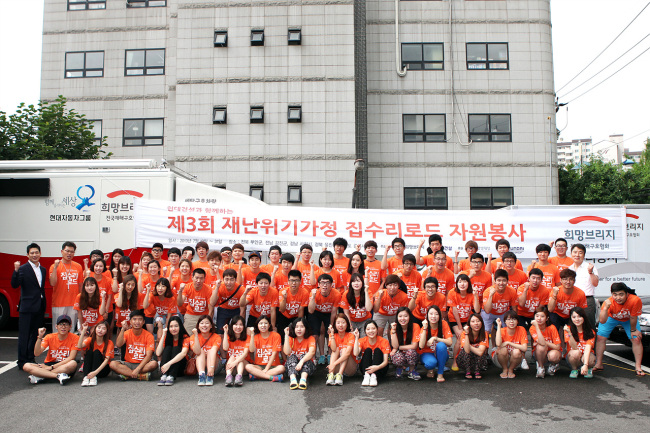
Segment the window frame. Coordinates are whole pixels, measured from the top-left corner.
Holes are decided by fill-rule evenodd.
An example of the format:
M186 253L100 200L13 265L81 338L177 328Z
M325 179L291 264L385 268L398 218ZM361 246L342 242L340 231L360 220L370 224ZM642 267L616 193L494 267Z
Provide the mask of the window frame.
M97 10L106 10L106 0L79 0L75 1L67 0L67 11L74 11ZM71 4L74 5L83 5L83 8L70 8ZM91 8L90 5L102 5L105 7L95 8Z
M105 56L105 52L102 50L94 50L90 51L75 51L65 52L64 57L64 79L89 78L99 78L104 77ZM84 59L83 61L84 65L83 69L68 69L67 64L68 54L84 54ZM102 68L87 68L86 63L87 53L102 53ZM87 76L87 71L101 71L101 75ZM68 72L74 72L78 71L82 72L82 76L68 76Z
M467 70L475 70L479 71L492 70L500 71L509 70L509 42L466 42L466 66ZM478 60L470 61L468 55L468 47L471 45L485 45L485 49L486 57L484 61ZM506 50L507 60L489 60L489 45L506 45ZM491 64L505 64L506 68L490 67ZM471 63L473 65L486 65L482 68L470 67Z
M256 198L263 202L264 200L264 185L260 185L254 184L256 185L250 185L249 188L249 196ZM254 196L253 191L259 191L259 199L255 194Z
M301 45L302 39L302 37L301 28L290 28L289 27L287 36L288 38L288 45ZM292 34L297 34L298 38L297 39L293 39L291 38Z
M287 203L302 203L302 185L288 185L287 188ZM291 197L291 191L293 190L297 190L298 192L298 197L296 200L292 200Z
M124 76L127 77L150 76L164 76L166 72L166 48L145 48L141 49L125 49L124 72ZM144 53L144 63L142 67L127 66L128 52L137 52L142 50ZM158 66L147 66L147 56L150 51L163 51L163 63L162 67ZM162 73L158 74L150 74L146 72L150 69L162 69ZM141 70L144 72L141 74L130 74L127 72L131 70Z
M122 146L123 147L136 147L159 146L164 146L164 117L160 117L158 118L127 118L123 119ZM162 120L163 124L163 136L147 136L143 134L146 129L146 120ZM126 131L126 121L142 121L142 131L143 135L139 137L126 137L125 133ZM146 144L146 140L151 140L154 139L160 139L162 143L158 144ZM138 138L141 142L141 144L126 144L126 140L138 140Z
M444 50L444 42L402 42L400 47L400 51L402 66L402 68L408 68L409 71L442 71L445 69L444 66L445 57ZM431 61L424 61L424 47L427 45L437 45L441 46L442 58L441 60ZM412 46L417 45L421 45L421 61L416 61L408 62L404 60L404 47L408 45ZM425 68L425 64L429 64L440 65L440 68ZM418 69L413 69L410 65L412 64L419 64L422 66Z
M95 139L94 140L95 144L99 146L103 137L103 120L101 119L88 119L87 122L89 122L91 128L92 129L94 134L94 126L98 121L100 130L99 132L99 136L95 135Z
M514 187L470 187L470 210L489 210L500 209L505 207L514 205ZM509 190L511 203L504 206L495 206L494 201L494 190ZM474 194L480 190L490 190L490 206L478 206L474 204Z
M263 124L265 115L264 110L264 106L251 106L250 109L250 113L249 117L250 119L250 123L258 123ZM261 111L261 117L255 117L254 118L253 113L257 111Z
M403 143L434 142L446 142L446 114L442 113L402 113L402 121ZM426 116L443 116L444 133L426 133ZM405 127L405 116L422 116L423 129L422 133L407 133ZM417 135L422 135L423 140L406 140L407 136L415 136ZM438 136L442 135L442 140L433 140L427 139L427 135Z
M468 115L468 139L473 142L512 142L512 113L472 113ZM509 132L506 133L502 132L491 132L491 127L492 123L491 118L493 116L508 116L509 120ZM473 133L470 128L472 116L488 116L488 132L479 132ZM506 140L494 140L492 136L497 136L500 135L508 135L510 139ZM487 135L489 139L485 140L475 140L471 137L479 135Z
M129 8L137 8L158 7L166 7L167 5L167 0L126 0L126 7ZM162 2L165 4L156 4L150 5L152 4L149 4L155 2Z
M405 210L448 210L449 203L448 188L446 187L403 187L403 204ZM429 205L427 198L427 190L444 190L445 196L445 206L437 206L433 204ZM407 202L407 190L422 190L424 193L425 205L421 206L409 205Z
M302 123L302 106L300 105L290 105L288 106L287 115L287 119L288 123ZM294 110L298 110L298 117L296 118L292 118L291 115L292 111L296 111Z
M213 111L212 118L213 124L227 124L227 106L215 106L214 108L213 106ZM216 116L217 112L223 112L223 120L216 120Z
M251 29L250 40L251 47L252 46L264 46L265 44L265 34L264 29ZM257 34L261 35L261 39L257 40L254 39L254 35L259 35Z
M228 31L226 30L215 30L214 34L214 38L213 43L214 41L214 47L227 47L228 45ZM224 42L217 42L217 35L221 35L225 36Z

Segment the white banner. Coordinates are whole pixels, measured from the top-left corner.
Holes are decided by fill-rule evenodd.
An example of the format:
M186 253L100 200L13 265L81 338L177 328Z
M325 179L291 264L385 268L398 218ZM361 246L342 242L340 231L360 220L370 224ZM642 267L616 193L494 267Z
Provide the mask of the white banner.
M280 245L283 251L296 252L302 244L308 243L317 251L324 247L331 248L333 240L339 236L348 240L350 251L357 245L373 239L379 246L378 255L396 236L406 240L406 253L414 253L421 240L434 233L442 236L444 246L448 254L459 249L464 258L464 246L467 241L475 240L482 254L496 253L495 242L503 237L510 242L512 252L523 259L536 258L535 247L541 243L548 243L559 237L566 238L569 244L582 243L587 247L587 257L625 258L627 254L626 221L625 208L561 207L482 211L427 211L258 206L224 206L135 199L135 246L148 248L159 241L167 248L193 246L199 241L205 241L214 249L241 243L248 250L267 251L273 245ZM422 252L429 245L427 239Z

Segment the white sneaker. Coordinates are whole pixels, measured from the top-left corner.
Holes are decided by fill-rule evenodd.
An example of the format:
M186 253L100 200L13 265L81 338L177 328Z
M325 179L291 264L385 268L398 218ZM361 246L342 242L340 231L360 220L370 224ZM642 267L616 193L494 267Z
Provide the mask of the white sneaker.
M64 373L59 373L58 375L57 373L57 378L59 381L61 385L65 385L71 379L68 374Z
M37 377L33 375L29 375L28 377L31 384L37 384L43 381L45 379L43 378Z
M365 372L364 377L361 386L370 386L370 374L366 373Z
M377 380L376 373L375 375L374 373L370 375L369 386L372 387L376 387L377 385Z
M89 386L90 382L90 378L89 380L87 376L83 378L81 385L82 387L86 387Z
M342 386L343 384L343 377L340 373L335 375L335 385Z
M537 367L536 379L537 378L544 378L545 376L545 371L544 367Z
M96 386L98 382L97 379L96 375L95 377L91 378L89 382L89 386Z
M334 375L333 373L329 373L327 376L326 385L333 385L335 384L335 380Z
M522 360L520 366L522 370L529 370L529 366L525 358L522 358Z
M548 374L553 377L559 368L559 364L549 364L548 369Z

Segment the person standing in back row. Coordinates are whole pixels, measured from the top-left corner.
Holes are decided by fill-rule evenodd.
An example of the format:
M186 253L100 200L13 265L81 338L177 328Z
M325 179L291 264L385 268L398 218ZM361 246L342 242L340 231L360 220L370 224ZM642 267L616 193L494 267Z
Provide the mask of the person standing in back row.
M62 256L61 260L56 260L49 270L49 281L53 288L52 297L52 317L58 317L62 315L66 315L71 318L71 327L70 332L75 333L77 324L77 312L74 308L75 298L80 292L80 284L83 277L83 270L82 266L72 260L76 250L76 244L69 241L63 243L61 252Z
M574 263L568 268L576 272L575 285L584 291L588 306L584 309L588 320L592 328L595 329L596 313L595 290L599 283L598 272L593 263L589 263L585 262L586 247L582 244L573 244L571 247L571 256Z

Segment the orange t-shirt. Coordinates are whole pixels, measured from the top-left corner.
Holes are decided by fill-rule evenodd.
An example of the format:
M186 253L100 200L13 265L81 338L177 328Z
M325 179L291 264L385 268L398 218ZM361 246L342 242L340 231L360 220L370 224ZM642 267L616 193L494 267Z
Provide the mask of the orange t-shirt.
M413 311L413 315L417 318L421 320L425 319L426 312L431 305L436 305L440 308L441 312L447 311L447 301L446 296L439 292L436 292L433 299L429 299L425 291L420 291L417 296L416 301L415 307Z
M234 310L240 308L239 302L245 290L244 286L242 284L234 289L234 296L233 291L228 291L228 290L223 282L218 289L218 296L216 306L223 309ZM229 301L225 302L227 298Z
M281 339L280 335L276 332L271 331L267 338L263 338L261 334L257 334L254 336L255 356L254 363L257 365L267 365L273 356L272 367L280 364L278 355L282 348Z
M81 294L78 294L75 299L74 306L74 310L80 311L81 315L84 319L84 323L87 323L90 328L95 325L99 322L103 320L103 318L99 313L99 308L94 308L88 307L87 309L81 310L80 305L79 306Z
M407 287L409 300L413 298L415 294L422 286L422 275L418 272L416 270L412 270L409 276L405 275L403 270L396 273L404 283Z
M546 341L551 343L557 345L561 344L561 340L558 331L554 325L548 325L542 333L542 335ZM531 337L533 341L532 346L532 351L534 352L537 346L537 342L539 338L536 326L531 326L529 330Z
M501 328L501 333L502 343L507 342L511 342L516 344L520 344L527 345L528 343L528 338L527 333L525 328L521 326L516 326L514 335L510 335L508 332L508 328L504 327ZM514 349L512 346L507 347L509 354Z
M309 291L315 287L310 284L311 269L312 265L309 263L305 264L301 261L299 261L296 269L300 271L302 275L302 287ZM336 286L338 280L334 279L334 286ZM316 269L313 274L316 275Z
M96 350L105 354L105 357L110 359L114 358L114 344L110 339L106 340L100 345L95 343L92 350ZM83 341L83 345L82 350L87 350L91 348L92 338L88 337ZM104 351L104 346L107 345L105 353Z
M387 259L387 269L385 270L387 275L396 273L398 271L403 269L403 259L395 256L392 257Z
M228 341L229 348L228 349L228 359L242 355L247 348L249 348L250 342L250 335L247 335L246 341L238 340L232 341ZM226 334L223 338L228 338Z
M199 315L208 314L209 308L209 300L212 294L210 287L204 284L202 285L201 290L197 291L192 282L183 289L183 295L187 302L186 313L192 315Z
M385 290L381 298L380 303L380 308L378 313L386 316L390 316L395 315L398 309L403 306L408 306L409 300L408 295L400 290L398 290L394 297L390 297L387 290Z
M57 282L52 291L52 307L66 307L73 306L77 295L80 291L81 285L83 281L83 269L81 265L73 261L66 265L61 261L57 269ZM51 275L54 271L54 264L52 264L47 275Z
M460 293L456 289L452 289L448 294L447 301L447 306L451 309L456 306L458 313L459 317L462 323L465 323L473 312L474 297L474 293L467 293L465 297L462 297ZM449 315L449 320L455 319L451 311Z
M284 275L280 269L275 275L274 280L274 285L271 287L275 287L279 292L285 289L289 290L288 279L288 275ZM299 287L302 287L302 283L301 281L301 286Z
M222 342L222 337L218 334L212 332L207 339L200 333L198 334L199 345L204 353L209 352L213 347L217 347L217 349L221 348ZM196 344L194 336L190 336L189 344L191 349L194 350L194 345Z
M197 261L192 262L192 268L195 269L199 269L197 268L203 269L206 273L206 275L210 273L211 267L208 261L207 260L203 261L199 260L195 260Z
M560 258L556 256L552 257L549 257L548 262L556 266L560 272L565 269L569 268L574 263L571 257L567 256L563 258Z
M518 306L518 315L529 318L534 317L535 311L536 308L541 305L548 305L548 302L550 294L550 290L541 285L534 291L529 288L528 290L524 307ZM523 285L517 289L517 298L523 293L524 289Z
M468 273L471 269L471 262L469 258L465 259L463 259L459 261L459 271L463 273ZM485 270L486 266L484 262L484 267L483 265L482 270Z
M324 313L331 313L334 308L338 308L340 304L341 298L341 293L337 290L331 289L329 294L326 298L322 295L320 290L318 290L315 296L315 310Z
M347 299L348 291L347 291L342 295L339 307L345 310L347 309L349 312L349 316L351 321L359 323L360 322L364 322L367 320L372 318L372 313L367 310L365 306L357 308L351 307ZM358 305L360 300L361 296L365 296L364 292L359 296L355 296L355 305Z
M508 286L512 287L513 289L517 290L519 286L527 282L528 281L528 277L525 272L515 268L513 273L508 275Z
M559 275L559 271L557 267L553 264L549 264L545 266L541 266L539 263L535 263L534 267L539 269L543 271L544 277L543 275L542 285L548 289L552 289L554 287L559 285L561 281ZM530 271L533 267L533 263L527 268L527 272L530 273Z
M491 273L494 274L494 273L497 269L498 264L502 263L503 262L501 256L497 258L492 260L491 264ZM517 259L515 266L516 269L523 271L523 266L519 259Z
M472 344L469 345L472 347L477 348L481 346L482 346L486 347L486 351L489 350L489 335L486 331L485 336L485 337L482 341ZM465 333L466 332L462 332L461 336L460 349L456 356L457 358L460 351L460 350L464 350L463 348L466 340L469 338Z
M378 348L384 354L389 354L392 350L389 342L385 337L377 336L374 344L370 344L369 337L365 336L359 340L359 346L360 350L358 358L356 359L357 363L360 363L362 355L367 348L374 352L374 350Z
M355 336L350 332L345 332L342 337L338 332L335 332L333 336L336 347L341 355L345 349L348 348L352 349L354 345L355 340Z
M420 338L421 328L417 323L413 323L413 329L412 338L410 342L406 342L407 335L407 331L403 330L403 344L410 344L415 342L419 342ZM400 324L397 324L397 332L399 332L400 328Z
M180 289L180 285L184 283L187 288L192 282L191 278L185 282L181 280L180 275L178 275L180 276L176 279L172 281L172 290L175 296L178 296L178 292ZM187 307L187 296L185 300L181 307L177 307L179 308L179 313L183 315L186 313Z
M217 281L221 281L223 280L221 271L220 271L215 275L213 275L209 272L206 273L204 284L205 285L209 286L212 291L215 287Z
M47 355L44 361L46 363L55 362L60 362L69 357L72 351L78 351L77 347L79 336L70 332L69 332L63 341L59 340L59 333L52 333L45 336L41 343L41 349L48 349Z
M479 303L482 308L484 291L492 285L492 275L483 270L470 279L473 293L479 298ZM470 275L470 271L464 271L463 274Z
M442 338L445 339L452 338L452 333L449 324L444 320L440 319L438 327L442 323ZM431 346L427 346L425 342L425 346L422 350L418 347L418 353L434 353L436 347L435 345ZM431 330L431 336L429 337L427 338L428 331L425 335L426 339L430 338L438 335L437 327L435 330ZM420 336L421 329L420 328L419 336ZM420 337L417 338L419 342Z
M323 274L327 274L331 276L333 280L333 287L340 291L340 289L344 288L344 279L340 272L333 268L328 272L326 272L321 268L317 268L314 272L314 276L317 281L318 277Z
M574 287L572 293L568 296L561 287L558 293L556 301L556 306L553 312L564 318L569 318L569 314L572 308L578 306L582 308L587 308L586 296L582 290L575 286Z
M385 271L382 271L381 266L381 262L375 259L375 260L371 262L367 260L364 261L364 266L367 271L365 278L365 283L368 288L369 293L371 300L380 288L382 279L385 277Z
M349 258L344 256L345 257L339 258L341 259L334 258L334 263L333 268L337 270L340 274L341 274L348 271L347 270L349 266L350 259Z
M627 298L624 304L619 304L611 297L609 298L611 305L608 312L608 316L619 321L629 321L631 316L637 317L642 314L642 301L637 295L628 294Z
M103 275L102 280L98 282L98 286L100 290L100 296L103 292L107 298L107 313L113 312L113 304L112 297L113 293L112 289L113 279L109 276ZM100 299L100 305L101 303L101 297Z
M149 298L149 303L150 307L153 311L153 316L148 317L162 316L166 317L171 311L172 314L177 311L177 297L173 296L169 298L164 298L161 300L159 296L156 296L152 293L150 293Z
M307 307L309 302L309 292L301 287L300 286L295 296L292 294L290 289L286 290L285 310L281 313L287 318L292 319L298 317L301 307Z
M296 355L300 359L309 352L311 348L316 349L316 342L314 336L311 336L305 339L304 337L301 342L296 338L287 337L289 338L292 354ZM314 361L313 357L310 361Z
M268 263L270 264L261 265L260 267L260 271L268 274L271 275L273 274L273 270L275 266L273 263ZM276 272L280 272L281 270L281 264L279 263L277 265L278 267L278 271Z
M424 265L429 266L435 265L434 264L434 254L429 254L426 256L422 257L423 262L424 260ZM453 272L454 270L453 260L448 254L446 257L446 262L445 267L449 270Z
M116 327L121 328L122 326L122 322L125 320L129 321L129 318L131 311L128 307L128 306L125 308L121 308L116 305L114 311L114 315L116 323ZM119 296L119 292L117 295L116 293L114 298L116 301Z
M243 278L242 284L245 290L247 287L253 288L257 287L256 279L260 272L261 274L261 269L258 268L256 273L250 267L246 269L242 269L242 280Z
M139 364L145 357L147 351L154 351L154 336L143 328L139 336L136 336L132 328L124 332L124 337L126 346L126 350L124 358L126 362Z
M503 314L510 309L518 306L518 302L517 293L512 287L507 286L503 293L495 292L492 299L492 309L490 314L499 315ZM489 289L484 292L483 305L488 301L489 297Z
M579 337L576 341L579 351L583 356L587 345L591 345L591 352L594 353L595 345L595 337L588 340L584 340L584 336L582 332L577 333ZM565 342L569 345L570 332L564 331Z
M438 273L435 268L430 272L428 268L424 270L422 275L425 280L428 277L435 277L438 281L438 291L447 297L447 293L452 289L455 288L455 280L453 272L446 268L444 268L442 272Z
M255 287L247 294L246 299L247 304L251 305L250 315L257 318L263 315L270 316L272 308L277 308L279 304L279 297L277 289L269 287L266 295L262 296L258 287Z

